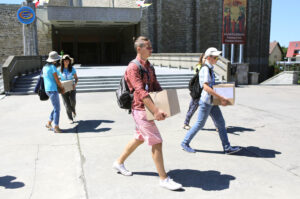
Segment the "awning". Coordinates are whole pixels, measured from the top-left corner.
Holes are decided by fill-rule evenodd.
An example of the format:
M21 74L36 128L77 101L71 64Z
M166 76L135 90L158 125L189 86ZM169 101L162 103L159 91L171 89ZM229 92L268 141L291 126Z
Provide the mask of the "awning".
M48 20L56 27L87 27L110 26L118 26L123 25L138 24L141 19L141 10L138 8L117 8L95 7L70 7L52 6L48 6L47 9L48 16Z

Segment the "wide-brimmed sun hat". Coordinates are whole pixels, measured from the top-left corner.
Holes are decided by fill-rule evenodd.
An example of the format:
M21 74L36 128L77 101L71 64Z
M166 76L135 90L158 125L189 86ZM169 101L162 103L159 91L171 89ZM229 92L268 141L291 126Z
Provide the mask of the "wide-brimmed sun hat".
M203 57L207 58L209 56L219 56L222 52L217 50L216 48L212 47L208 48L205 52L205 56Z
M69 59L71 62L72 65L74 63L74 59L67 54L65 54L64 56L63 54L62 60Z
M52 63L50 62L54 62L57 61L61 59L61 56L59 55L58 54L56 51L51 51L49 54L48 59L45 61Z

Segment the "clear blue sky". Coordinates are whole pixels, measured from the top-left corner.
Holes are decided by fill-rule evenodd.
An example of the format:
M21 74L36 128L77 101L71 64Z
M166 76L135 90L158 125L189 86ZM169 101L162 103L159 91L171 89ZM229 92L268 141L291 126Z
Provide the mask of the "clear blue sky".
M300 16L299 14L300 10L300 0L273 0L272 9L271 28L271 32L270 41L275 41L273 40L279 41L280 45L288 47L289 43L289 41L300 41L300 20L299 22ZM19 4L24 1L22 0L0 0L0 3Z

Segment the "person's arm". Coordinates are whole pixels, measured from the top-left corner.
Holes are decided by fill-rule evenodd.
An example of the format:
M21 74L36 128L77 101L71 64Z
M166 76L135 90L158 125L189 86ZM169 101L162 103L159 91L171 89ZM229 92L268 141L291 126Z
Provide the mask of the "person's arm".
M221 101L221 105L224 106L228 105L229 103L230 105L230 101L226 98L225 98L222 96L218 94L209 86L207 82L203 84L203 89L208 93L213 96L214 96L220 100Z
M61 89L61 93L64 94L64 88L61 83L56 72L54 73L53 74L54 78L58 87Z
M150 111L154 116L155 120L164 120L167 115L167 114L162 111L155 106L148 92L144 89L144 85L140 74L139 71L139 69L135 64L131 63L128 67L127 71L126 72L126 80L134 89L134 96L140 98L140 100L142 100L144 104Z
M152 100L150 96L149 95L144 98L143 97L143 102L144 104L150 111L154 116L155 120L159 120L157 121L164 120L167 116L167 114L155 106L155 105Z
M78 82L78 78L77 73L74 74L75 84L73 86L73 90L75 90L75 86L76 87Z

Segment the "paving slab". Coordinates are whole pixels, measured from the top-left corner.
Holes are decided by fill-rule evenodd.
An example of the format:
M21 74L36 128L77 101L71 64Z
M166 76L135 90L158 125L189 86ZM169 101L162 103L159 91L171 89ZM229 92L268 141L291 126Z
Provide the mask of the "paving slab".
M300 98L300 86L244 86L236 88L236 105L221 108L225 119L231 144L245 147L238 155L223 155L221 143L212 121L208 119L204 129L197 134L191 143L191 147L198 151L193 154L184 152L180 147L180 143L187 131L181 128L190 99L187 89L177 90L181 109L181 113L169 118L164 121L156 122L164 140L163 147L165 166L168 173L173 179L183 184L183 189L179 191L169 191L158 186L158 177L151 156L151 148L145 144L139 147L129 158L126 162L126 167L135 174L129 178L116 173L111 167L113 162L120 154L128 142L134 137L134 125L132 117L125 111L118 108L114 92L96 93L77 93L77 123L69 124L62 102L60 126L65 132L57 135L44 127L51 110L50 101L40 102L37 95L23 96L8 96L0 100L0 155L1 159L0 168L0 198L11 199L51 199L105 199L118 198L123 199L172 198L247 198L297 198L300 194L300 137L299 133L300 125L300 107L296 100ZM196 122L197 111L191 121L191 125Z

